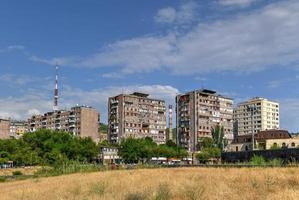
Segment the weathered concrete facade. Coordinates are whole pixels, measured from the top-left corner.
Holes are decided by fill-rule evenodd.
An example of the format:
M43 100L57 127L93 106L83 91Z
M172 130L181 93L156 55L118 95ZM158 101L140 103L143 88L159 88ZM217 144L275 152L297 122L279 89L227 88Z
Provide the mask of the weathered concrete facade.
M44 128L45 129L58 130L70 132L74 135L81 137L91 137L95 142L99 142L99 121L100 116L98 112L94 109L90 107L84 106L78 106L71 108L71 110L57 110L59 111L45 113L44 115L36 115L31 117L28 121L28 130L31 132Z
M232 140L233 136L233 107L232 109L233 101L231 98L225 97L218 94L214 91L208 90L194 90L196 91L189 92L185 94L179 95L176 98L177 127L177 139L180 145L188 150L188 151L193 152L199 150L199 145L200 139L204 137L211 137L212 129L218 125L224 127L224 133L226 138Z
M137 93L131 94L121 94L117 96L109 98L108 103L108 137L110 142L115 143L119 143L121 139L130 137L137 138L151 137L156 143L161 144L166 143L166 108L165 101L163 100L148 98L149 94Z

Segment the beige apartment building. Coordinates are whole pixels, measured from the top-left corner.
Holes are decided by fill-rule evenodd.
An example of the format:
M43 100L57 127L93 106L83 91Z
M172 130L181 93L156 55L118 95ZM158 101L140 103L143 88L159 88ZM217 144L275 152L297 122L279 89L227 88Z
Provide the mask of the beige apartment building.
M23 136L23 134L27 132L28 131L27 128L28 130L28 125L26 121L21 121L11 120L10 127L10 135L15 138L19 138Z
M57 110L59 111L45 113L44 115L36 115L31 117L28 121L28 129L31 133L39 129L48 129L69 132L76 136L83 137L91 137L95 142L99 142L99 119L100 117L98 112L94 109L90 107L86 106L77 106L67 110Z
M243 135L252 134L252 129L256 134L260 131L275 129L279 129L279 103L263 98L257 97L244 102L238 104L234 111L234 135ZM251 116L252 112L248 109L251 107L254 107L253 115Z
M10 120L4 119L0 119L0 139L9 139L10 137Z
M151 137L156 143L161 144L166 143L166 108L165 101L157 99L149 98L147 93L145 94L136 92L132 94L121 94L117 96L109 98L108 103L108 138L110 142L115 143L119 143L121 139L131 137L138 138Z
M202 90L196 90L185 94L177 95L176 99L177 127L177 140L181 146L192 152L198 151L200 147L200 142L201 138L207 137L211 137L212 130L218 125L223 126L224 130L225 137L229 140L233 140L233 101L230 97L225 97L211 90L204 89Z

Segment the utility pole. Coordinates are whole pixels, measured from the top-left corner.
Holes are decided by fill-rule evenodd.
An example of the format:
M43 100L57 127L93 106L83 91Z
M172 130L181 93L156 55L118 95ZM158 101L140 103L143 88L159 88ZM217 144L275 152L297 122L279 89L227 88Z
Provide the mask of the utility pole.
M254 130L254 122L253 124L254 120L254 117L253 117L257 110L257 109L256 105L248 105L247 107L247 111L250 112L251 118L251 130L252 134L251 132L252 136L252 150L256 149L255 148L255 142L254 133L255 135Z

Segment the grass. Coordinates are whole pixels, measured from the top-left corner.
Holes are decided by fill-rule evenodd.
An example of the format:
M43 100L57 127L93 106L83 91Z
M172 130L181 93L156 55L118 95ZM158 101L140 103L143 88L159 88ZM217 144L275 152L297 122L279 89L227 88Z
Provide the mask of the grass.
M120 200L198 200L205 199L209 200L220 199L229 199L233 200L246 199L255 199L259 200L266 199L299 199L299 168L199 168L167 168L163 169L143 169L135 170L105 171L97 172L72 174L59 176L0 183L0 188L1 200L20 199L28 199L32 200L45 199L53 200L56 199L66 200L70 199L97 200L95 199Z

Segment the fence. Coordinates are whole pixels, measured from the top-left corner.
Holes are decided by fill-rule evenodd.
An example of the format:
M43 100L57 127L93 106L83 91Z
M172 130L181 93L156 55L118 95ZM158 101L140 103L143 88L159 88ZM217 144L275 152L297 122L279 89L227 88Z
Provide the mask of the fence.
M232 152L223 152L221 156L223 162L226 163L246 162L250 161L251 159L254 155L263 157L267 160L277 159L281 159L284 163L291 162L298 162L299 160L299 151L298 147L293 149L286 149L266 150L258 150L252 151Z

